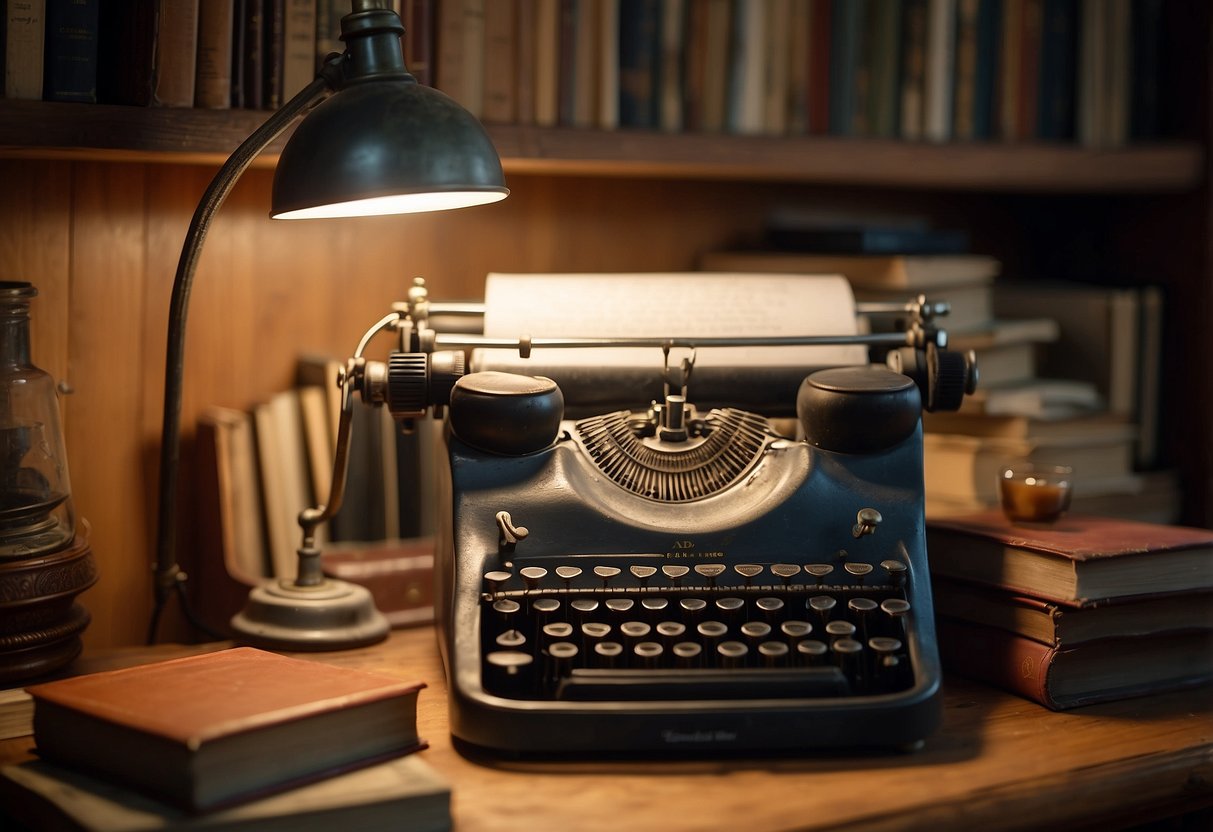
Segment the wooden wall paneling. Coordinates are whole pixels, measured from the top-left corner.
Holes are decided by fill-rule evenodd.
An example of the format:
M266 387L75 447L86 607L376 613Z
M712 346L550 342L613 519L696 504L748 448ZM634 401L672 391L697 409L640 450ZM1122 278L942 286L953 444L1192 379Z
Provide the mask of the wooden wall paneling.
M67 381L69 329L66 324L70 292L71 187L70 166L51 162L0 161L0 181L4 181L4 195L0 202L0 280L31 282L40 293L31 306L31 356L34 363L60 381Z
M152 437L144 420L144 397L149 386L143 354L144 348L146 221L143 166L75 165L70 307L71 337L69 375L74 392L68 401L69 414L67 436L77 510L93 525L92 543L100 575L98 583L81 598L94 617L84 636L86 646L141 643L151 599L151 573L147 555L153 531L143 459Z

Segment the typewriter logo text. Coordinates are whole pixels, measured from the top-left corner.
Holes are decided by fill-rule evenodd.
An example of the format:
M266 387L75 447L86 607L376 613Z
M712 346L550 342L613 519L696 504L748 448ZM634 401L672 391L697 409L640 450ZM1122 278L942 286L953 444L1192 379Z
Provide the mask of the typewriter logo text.
M721 551L697 551L695 541L687 539L674 540L671 546L671 550L665 553L666 559L720 559L725 557L725 553Z

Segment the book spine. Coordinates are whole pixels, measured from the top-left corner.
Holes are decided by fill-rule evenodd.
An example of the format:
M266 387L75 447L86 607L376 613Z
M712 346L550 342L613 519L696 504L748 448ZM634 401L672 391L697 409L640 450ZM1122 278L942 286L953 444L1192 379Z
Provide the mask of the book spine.
M719 132L724 131L728 92L728 58L732 36L731 32L732 18L728 0L708 0L706 47L707 51L704 84L702 116L702 129L706 132Z
M660 29L660 6L657 0L621 0L620 7L619 52L619 122L621 127L642 128L653 128L657 123L655 86Z
M856 77L861 54L863 12L862 3L849 0L833 0L830 11L831 31L830 44L829 95L829 133L836 136L847 136L852 134L854 123Z
M274 110L281 106L283 99L283 79L285 48L285 30L286 0L264 0L263 13L263 58L262 105L263 109Z
M5 98L35 100L42 98L46 33L46 0L11 0L7 3L5 23L4 88Z
M433 82L433 72L434 0L406 0L405 8L402 14L402 21L406 29L404 43L406 67L419 84L430 86Z
M597 32L590 33L597 38L594 46L596 53L597 88L596 93L597 109L594 115L598 128L606 130L617 129L619 122L619 0L598 0Z
M231 2L207 2L200 5L195 92L195 107L211 109L226 109L232 106L232 59L235 5Z
M954 91L955 35L955 0L928 0L927 13L927 43L924 73L924 139L936 142L946 142L952 138L952 104Z
M316 0L287 0L284 23L283 40L282 101L287 101L303 89L315 78L318 66L316 52Z
M996 628L963 622L943 616L937 616L937 635L942 667L948 672L986 683L1028 699L1053 710L1057 710L1062 706L1052 697L1048 674L1059 649Z
M516 50L515 60L516 106L515 121L519 124L534 124L536 103L537 13L536 0L517 0L514 38Z
M243 106L248 109L258 110L264 107L263 84L265 18L261 0L244 0L245 4L243 23L243 66L242 70L243 84Z
M196 64L199 6L198 0L180 0L180 2L162 3L156 37L155 87L153 101L155 105L169 107L193 107L195 98Z
M911 141L922 140L923 134L924 82L926 38L926 0L905 0L902 19L901 34L902 43L901 48L899 138Z
M973 139L976 132L974 118L976 91L976 72L978 43L977 34L978 0L958 0L955 40L955 91L953 99L953 132L956 140L969 141Z
M340 40L341 26L341 18L351 10L348 0L317 0L316 9L316 30L315 34L316 64L318 67L330 53L344 53L344 43ZM410 20L402 19L406 29L406 40L409 36ZM406 54L406 67L416 76L412 65L408 63Z
M515 42L514 37L516 9L513 0L492 0L484 6L484 23L483 102L482 117L486 122L509 123L515 121Z
M1041 56L1042 0L1025 0L1021 21L1023 30L1021 47L1022 54L1019 66L1020 78L1016 105L1018 112L1015 139L1019 141L1029 141L1036 137L1037 125L1040 66Z
M785 107L787 120L786 131L789 135L802 135L808 132L809 86L811 11L809 0L790 0L787 22L789 42L787 58L788 78Z
M973 97L973 138L977 140L988 140L996 137L995 109L997 102L998 69L1000 64L1002 4L1005 0L980 0L977 15L977 47Z
M99 13L99 0L49 0L46 10L44 79L42 99L50 101L97 103L97 92Z

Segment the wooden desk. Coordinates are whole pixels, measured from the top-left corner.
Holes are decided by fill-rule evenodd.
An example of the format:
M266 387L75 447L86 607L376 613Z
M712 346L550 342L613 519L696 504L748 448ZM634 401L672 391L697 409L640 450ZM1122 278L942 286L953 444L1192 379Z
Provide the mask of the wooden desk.
M424 628L395 632L386 644L357 651L298 655L335 664L368 668L429 682L420 700L419 729L431 744L424 758L451 780L456 830L635 830L736 829L742 832L801 829L893 830L924 829L1118 828L1213 805L1213 694L1207 689L1096 706L1055 714L1028 702L964 680L947 679L944 725L920 753L870 756L830 755L796 759L730 761L529 763L466 759L453 749L448 732L445 686L433 632ZM163 647L110 652L82 658L74 669L85 672L167 656L181 649ZM0 742L0 764L29 757L32 737Z

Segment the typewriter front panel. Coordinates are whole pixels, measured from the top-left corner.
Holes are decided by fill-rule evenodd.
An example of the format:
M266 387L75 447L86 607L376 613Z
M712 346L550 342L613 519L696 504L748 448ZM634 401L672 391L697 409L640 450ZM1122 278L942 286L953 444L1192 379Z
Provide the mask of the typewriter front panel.
M442 644L450 685L452 732L465 743L505 752L787 751L844 746L904 746L923 739L937 724L939 683L924 546L920 430L878 453L838 453L776 436L763 426L740 460L710 464L709 477L694 460L677 477L641 482L595 448L584 422L562 422L554 444L515 457L476 450L448 432L439 551ZM645 460L643 449L629 449L645 468L677 467L684 461ZM718 460L743 440L709 454Z

